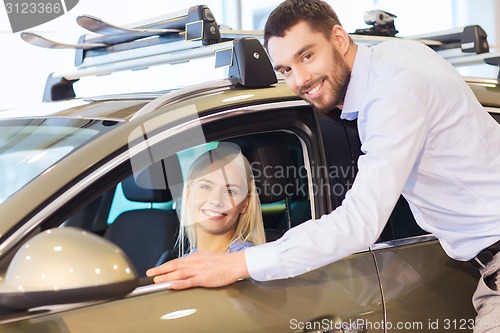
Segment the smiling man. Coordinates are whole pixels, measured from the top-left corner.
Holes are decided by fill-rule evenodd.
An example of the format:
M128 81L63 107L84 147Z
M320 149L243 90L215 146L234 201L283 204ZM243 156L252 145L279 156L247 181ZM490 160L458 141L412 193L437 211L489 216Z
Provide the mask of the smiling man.
M307 22L302 21L290 28L286 33L290 38L274 38L266 39L266 47L273 61L275 70L283 75L288 85L296 94L312 104L320 111L327 113L335 106L342 105L350 79L352 66L356 53L356 46L339 24L334 26L334 30L326 32L338 41L338 47L331 45L324 45L325 34L317 33ZM267 31L270 35L273 32Z
M169 262L148 272L158 282L171 281L173 290L197 286L214 287L236 282L239 278L248 277L261 281L293 277L338 260L372 245L380 235L401 193L407 199L417 222L422 228L435 235L448 255L457 260L474 262L483 275L473 300L480 321L491 323L500 318L500 299L495 281L500 265L500 195L500 126L482 107L468 86L451 65L426 46L415 41L395 40L384 42L370 48L354 44L329 5L319 0L287 0L273 11L266 24L264 38L266 47L276 70L284 75L287 86L321 112L327 112L338 106L342 111L341 118L357 122L364 155L359 158L356 179L341 206L317 220L305 222L290 230L279 240L231 254L201 254ZM498 331L496 327L477 325L475 332Z

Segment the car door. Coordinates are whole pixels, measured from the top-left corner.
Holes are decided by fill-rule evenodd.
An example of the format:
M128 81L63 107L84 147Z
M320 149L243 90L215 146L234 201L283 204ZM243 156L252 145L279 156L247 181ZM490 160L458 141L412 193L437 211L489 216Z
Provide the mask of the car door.
M397 332L414 332L435 330L439 331L472 332L474 324L475 313L472 303L472 296L477 286L479 275L467 262L455 261L447 256L434 236L428 235L417 235L412 237L379 242L372 247L380 273L384 302L386 306L388 327Z
M360 333L367 327L373 332L383 332L383 302L375 262L372 254L367 250L298 277L268 282L241 281L227 287L214 289L197 288L183 291L171 291L164 285L150 285L146 282L125 298L103 302L46 307L37 312L25 313L19 318L1 318L0 331L28 331L93 332L97 331L116 332L191 332L195 331L214 332L295 332L349 330ZM252 147L278 147L290 157L254 168L254 173L262 172L255 181L270 184L270 197L263 199L262 207L268 239L274 239L293 226L326 213L331 209L329 187L325 186L327 175L313 170L322 170L325 162L317 117L311 108L301 101L264 104L209 112L194 120L148 132L146 142L137 141L128 147L128 154L121 153L104 162L71 189L76 196L68 195L60 200L61 207L39 225L41 229L66 224L86 206L81 203L93 202L101 196L116 198L120 183L132 175L134 168L141 168L202 145L228 141L240 145L243 151L251 151ZM176 186L170 175L179 171L166 168L166 176L170 191ZM158 124L163 115L147 120ZM112 212L108 199L103 199L108 212ZM172 208L166 204L156 208L167 210ZM142 131L148 128L146 123L137 127ZM101 229L90 226L90 230L102 233ZM114 223L106 221L104 226L108 227Z

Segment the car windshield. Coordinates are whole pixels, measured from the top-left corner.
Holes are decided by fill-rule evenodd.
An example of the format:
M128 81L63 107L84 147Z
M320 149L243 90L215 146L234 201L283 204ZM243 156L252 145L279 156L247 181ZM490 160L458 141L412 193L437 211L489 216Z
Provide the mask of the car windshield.
M0 172L1 176L0 197L0 203L4 202L6 199L55 163L88 141L102 133L111 125L115 125L116 121L102 121L75 119L13 119L0 121Z

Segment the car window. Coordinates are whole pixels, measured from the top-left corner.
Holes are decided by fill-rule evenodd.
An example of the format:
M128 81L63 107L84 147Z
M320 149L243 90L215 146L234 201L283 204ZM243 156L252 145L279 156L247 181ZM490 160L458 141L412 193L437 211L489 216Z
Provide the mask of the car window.
M248 161L254 179L259 200L263 226L266 241L274 240L281 236L286 230L311 218L311 204L309 198L308 172L304 165L304 151L299 139L294 134L280 131L227 138L223 140L213 141L180 150L172 155L155 157L155 163L142 167L107 191L79 210L65 221L64 226L77 226L101 235L119 245L128 255L136 267L140 275L144 276L147 269L183 254L186 250L180 250L178 240L180 221L180 216L184 186L190 168L199 156L210 150L218 148L222 145L230 145L238 148Z
M499 123L500 123L500 113L490 113L495 120Z
M66 119L12 119L0 121L0 162L0 172L9 182L4 182L0 188L0 203L4 201L10 196L47 169L52 165L88 141L106 131L107 127L117 122L109 122L105 124L101 121Z

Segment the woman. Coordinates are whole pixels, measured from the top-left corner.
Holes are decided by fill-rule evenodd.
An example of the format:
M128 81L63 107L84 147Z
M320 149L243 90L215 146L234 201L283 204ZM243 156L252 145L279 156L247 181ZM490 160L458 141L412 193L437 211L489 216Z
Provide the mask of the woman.
M220 143L216 149L209 150L197 158L191 166L184 187L180 216L181 226L179 237L179 246L180 256L197 252L235 252L254 245L265 243L265 238L260 203L251 168L248 161L242 154L238 147L232 144Z

